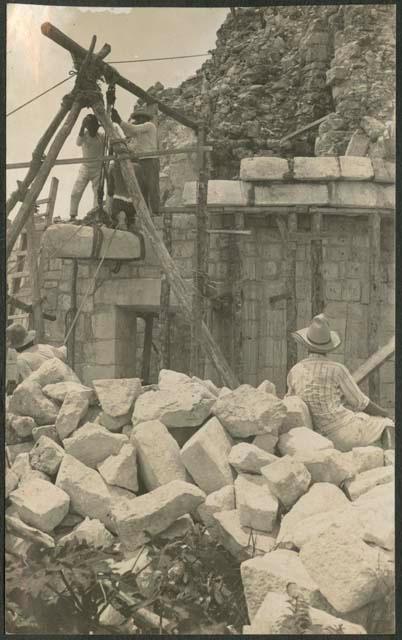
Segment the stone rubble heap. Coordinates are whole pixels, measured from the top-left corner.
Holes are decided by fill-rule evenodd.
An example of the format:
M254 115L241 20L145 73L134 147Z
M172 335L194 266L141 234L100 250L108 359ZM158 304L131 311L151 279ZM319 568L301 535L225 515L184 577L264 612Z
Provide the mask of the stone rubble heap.
M307 407L299 397L278 398L273 385L266 380L257 389L245 384L234 390L218 389L213 383L168 370L161 370L158 385L143 388L139 379L94 380L93 388L85 387L67 365L56 359L50 360L18 386L7 402L6 438L9 466L6 471L7 523L6 547L23 554L33 539L50 548L72 540L103 548L118 542L129 559L156 534L170 539L184 534L197 521L203 523L212 539L227 549L241 565L241 573L250 622L243 632L251 634L294 633L289 626L289 583L294 583L308 604L312 623L322 634L342 625L343 633L364 635L369 613L394 586L393 452L374 447L355 448L347 454L336 450L330 441L314 431Z

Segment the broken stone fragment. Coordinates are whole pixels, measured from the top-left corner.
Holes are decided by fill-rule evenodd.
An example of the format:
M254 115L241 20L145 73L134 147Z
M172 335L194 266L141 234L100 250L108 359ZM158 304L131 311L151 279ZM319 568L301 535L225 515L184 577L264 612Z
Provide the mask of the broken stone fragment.
M101 476L98 472L90 468L71 455L65 454L61 463L56 480L56 486L63 490L70 496L71 504L71 510L83 516L98 519L106 525L110 530L114 531L114 526L111 516L112 502L108 488Z
M312 421L309 409L303 400L297 396L288 396L283 399L287 412L279 431L280 434L286 433L292 429L302 427L313 429Z
M351 478L355 475L355 466L349 455L341 452L335 449L325 449L323 450L317 450L307 453L295 454L294 459L304 464L311 476L312 481L316 483L323 482L328 482L339 486L345 480Z
M385 450L384 453L384 463L386 466L395 465L395 451L391 449L389 450Z
M132 420L134 426L142 422L153 420L159 420L168 427L198 427L209 417L211 407L216 399L212 395L203 385L190 381L191 382L164 389L146 392L139 397L135 404Z
M137 469L136 456L136 451L131 444L124 444L118 453L110 456L97 466L99 472L107 484L117 486L134 492L138 491Z
M8 498L9 494L16 489L19 483L19 479L17 475L11 469L7 468L6 470L5 485L5 497Z
M192 380L192 381L197 383L205 387L210 394L216 398L219 396L220 389L210 380L209 379L203 380L193 375Z
M250 621L253 621L267 593L272 592L286 593L286 587L290 582L295 583L308 603L318 606L324 605L324 600L319 592L318 587L306 570L296 552L283 549L278 549L266 554L262 557L249 559L243 562L240 567L244 593Z
M291 598L286 593L268 592L266 595L249 629L249 633L253 635L281 635L285 636L290 635L300 636L300 629L298 625L298 617L291 614L289 603ZM330 614L318 608L309 606L308 611L308 615L310 616L311 624L304 633L310 635L310 629L315 629L311 633L322 635L327 635L335 632L336 629L342 629L342 634L355 635L366 634L366 631L362 625L356 624Z
M197 431L185 444L181 450L181 459L185 467L198 486L208 494L213 492L233 482L234 478L234 474L229 464L228 457L233 444L231 439L222 426L217 418L211 418L208 422Z
M30 462L29 456L29 452L18 453L11 467L11 469L20 481L23 476L32 471L32 468Z
M389 574L385 558L379 550L368 545L359 536L344 531L342 527L332 525L305 544L300 551L300 558L311 577L317 584L321 592L335 609L343 614L359 608L384 596L387 590L392 587L392 578Z
M190 383L192 379L187 375L183 373L172 370L166 369L161 369L159 373L158 380L158 385L159 389L168 389L172 387L179 385Z
M392 482L394 481L394 468L391 466L384 466L386 467L381 467L362 472L352 479L345 481L345 490L350 497L351 500L355 500L360 496L376 486Z
M334 444L331 441L320 434L306 427L299 427L293 429L287 433L280 435L278 443L278 448L282 455L287 455L306 454L311 452L325 449L334 448Z
M182 537L190 532L194 527L194 522L192 518L188 513L180 517L165 530L160 533L161 539L172 540Z
M101 612L99 616L99 623L101 626L112 627L119 627L126 622L126 618L116 609L112 605L108 604Z
M38 383L42 388L47 385L62 382L74 382L81 384L79 379L72 369L68 365L58 358L53 358L45 362L35 371L29 376L29 380L32 382Z
M242 442L235 445L231 450L229 454L228 460L230 464L237 472L248 473L261 474L261 468L279 459L277 457L250 443Z
M27 379L17 386L11 398L10 405L10 411L16 415L21 416L30 416L39 425L46 425L55 422L59 409L58 404L46 397L43 393L39 383L31 379L32 374Z
M122 378L120 379L102 379L93 381L94 387L103 411L111 417L116 418L131 413L136 399L140 396L142 387L140 378Z
M214 515L215 514L222 511L231 511L235 509L235 497L234 484L230 484L222 488L209 494L206 498L205 502L198 507L197 514L201 519L210 534L214 539L218 539L218 527Z
M314 514L299 521L295 526L288 530L286 537L287 542L298 549L300 549L310 540L315 536L319 534L332 525L336 524L342 527L344 531L349 531L353 534L359 533L363 533L358 510L353 508L353 504L349 504L348 506Z
M365 447L359 447L353 448L351 452L348 452L344 455L350 457L354 465L356 474L358 474L368 470L384 466L384 451L382 448L374 446L367 446Z
M33 448L34 444L31 440L31 442L25 442L11 445L7 445L6 449L11 466L17 457L21 453L28 453Z
M96 404L97 398L94 389L83 385L77 382L71 382L60 382L52 384L48 384L43 387L43 392L47 397L60 403L63 403L67 394L71 392L78 392L87 396L88 403L91 405Z
M257 390L276 396L277 395L276 391L276 387L273 383L268 380L264 380L257 388Z
M33 418L28 416L13 416L11 423L12 428L20 438L25 438L31 436L34 428L37 426Z
M266 533L241 526L240 521L240 515L238 509L216 512L214 516L218 527L219 541L239 562L256 555L261 556L272 550L275 543L275 538Z
M63 520L69 509L70 499L66 492L50 483L40 479L34 478L29 483L25 483L9 495L12 503L17 509L18 514L22 521L45 532L51 532Z
M263 433L270 433L276 436L286 414L286 408L282 401L276 397L263 391L256 389L249 385L242 385L234 391L218 399L211 410L231 436L244 438Z
M24 540L29 540L38 543L42 546L48 548L55 548L55 543L53 537L39 530L38 528L32 527L25 523L17 516L5 515L5 521L6 529L17 537L20 537Z
M86 393L72 391L66 394L55 423L56 430L60 439L63 440L71 435L78 427L81 421L85 416L88 410L88 397Z
M45 436L41 436L29 454L29 459L31 467L50 476L56 475L62 460L65 453L64 449L52 440Z
M265 478L260 476L241 474L236 478L235 484L236 507L239 511L240 523L242 527L249 527L255 530L271 533L275 527L277 519L279 503L277 499L271 492Z
M66 452L73 456L86 465L95 469L99 463L103 462L108 456L118 453L124 444L128 444L128 438L121 434L115 434L110 432L105 428L99 425L87 423L76 431L70 438L66 438L63 442Z
M118 534L124 548L129 551L134 550L143 544L147 539L160 533L166 529L181 516L195 511L200 504L206 499L203 491L194 485L180 480L175 480L137 498L129 506L116 503L113 506L113 513L115 520Z
M285 456L260 469L262 474L266 480L271 491L280 501L288 510L308 489L311 482L311 476L304 464L295 460L290 456Z
M132 428L131 419L131 413L126 414L122 416L116 417L111 416L104 411L102 411L96 420L96 423L100 424L112 432L117 432L121 431L123 427L128 425Z
M89 546L97 548L108 548L114 543L115 537L110 533L99 519L91 519L87 516L82 522L75 527L73 531L58 540L58 545L62 545L73 542L85 543Z
M167 429L164 424L157 420L153 420L139 424L132 430L131 441L137 451L140 475L147 490L151 491L174 480L186 480L186 470L180 456L180 450L178 445Z
M366 521L363 533L363 541L373 544L390 551L395 548L395 528L393 519L379 519L377 514L373 515Z
M51 439L60 445L60 440L57 433L55 425L44 425L39 427L35 427L32 431L32 435L34 442L38 441L41 436L45 436Z
M265 451L268 453L273 454L275 453L276 446L278 442L278 436L275 436L269 433L265 433L256 436L253 440L252 444Z
M225 386L219 390L219 392L218 397L221 398L233 392L232 391L232 390Z

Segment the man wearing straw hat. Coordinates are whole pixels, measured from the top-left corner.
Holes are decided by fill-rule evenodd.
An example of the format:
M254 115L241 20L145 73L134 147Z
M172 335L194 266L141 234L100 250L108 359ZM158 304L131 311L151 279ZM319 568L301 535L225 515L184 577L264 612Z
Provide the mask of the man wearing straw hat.
M290 334L297 342L307 348L309 355L294 366L289 373L287 381L288 389L287 396L296 395L303 399L309 408L313 421L315 430L331 440L337 449L346 452L355 447L377 444L386 448L394 448L394 424L385 410L370 400L360 389L345 366L329 358L327 354L339 347L341 340L338 334L330 329L328 322L322 313L313 318L310 326Z
M28 331L23 325L17 323L13 323L6 329L7 345L10 349L14 349L17 353L17 368L18 382L28 377L32 372L36 370L47 360L55 358L56 357L65 362L67 353L66 347L57 348L46 344L35 344L36 331L32 330Z

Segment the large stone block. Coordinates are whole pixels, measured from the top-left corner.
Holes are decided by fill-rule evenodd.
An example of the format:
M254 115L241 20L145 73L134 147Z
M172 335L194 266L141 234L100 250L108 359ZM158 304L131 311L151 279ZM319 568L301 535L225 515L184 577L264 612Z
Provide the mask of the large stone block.
M328 184L330 198L329 199L330 206L346 207L369 208L374 208L377 206L379 185L368 182L358 181L354 182L341 181L337 182L332 182Z
M146 542L150 536L157 535L169 527L176 520L185 514L194 512L205 499L205 495L203 491L194 485L180 480L175 480L137 498L131 503L130 507L117 503L112 507L118 533L123 546L127 550L134 550Z
M207 528L211 536L215 539L219 538L217 521L215 519L215 514L224 511L230 511L235 509L235 495L234 484L230 484L222 488L209 494L206 498L205 502L198 507L197 514Z
M332 483L338 486L347 479L352 478L355 474L355 467L352 460L347 455L335 449L324 449L326 450L313 451L304 453L296 454L295 459L303 463L310 474L312 481L316 483L325 482Z
M298 205L319 205L323 206L329 204L328 186L320 184L298 184L275 184L264 186L255 186L255 205L287 205L291 206Z
M87 392L75 391L70 391L65 396L63 403L56 419L55 426L58 435L61 440L63 440L71 435L77 428L87 413L89 405L88 396Z
M234 437L244 437L265 433L277 434L287 412L284 403L275 396L256 389L249 385L245 384L230 393L218 399L212 407L212 412L219 420L227 431Z
M342 527L333 525L305 544L300 551L300 558L311 577L317 584L321 592L335 609L342 613L350 612L378 599L385 595L386 590L393 587L386 565L385 557L376 549L363 542L360 537L343 531Z
M271 551L275 543L275 538L264 532L253 530L247 527L242 527L240 523L240 514L238 510L234 509L235 510L215 512L214 516L218 526L219 541L237 560L242 561L254 556L261 556Z
M71 509L84 517L97 518L113 531L115 530L111 516L112 502L108 488L98 472L90 468L72 456L66 454L62 460L56 480L56 486L64 490L70 497L71 505Z
M253 444L244 442L240 442L231 449L228 459L231 466L238 472L260 474L261 472L261 468L279 459L276 456L267 452Z
M290 456L284 456L271 464L262 468L261 472L266 480L271 491L280 501L286 508L290 508L308 489L311 481L311 475L303 464L295 460Z
M133 430L131 436L131 442L135 447L137 452L140 474L145 486L149 492L174 480L186 480L186 471L180 455L180 450L178 445L167 429L164 424L157 420L140 423Z
M161 389L168 389L177 385L183 385L181 384L191 383L192 379L187 375L183 373L172 370L167 369L163 369L159 371L158 380L158 387Z
M124 444L118 453L110 456L97 466L99 472L107 484L117 486L135 492L138 490L136 450L131 444Z
M11 425L12 428L15 432L20 438L26 438L32 435L33 430L36 426L35 420L31 417L27 416L12 416Z
M108 379L94 380L93 384L103 411L110 416L115 418L129 414L132 410L136 399L140 396L142 387L140 378L120 378L118 379Z
M312 181L335 180L340 177L340 171L337 157L325 156L319 157L294 157L294 180Z
M232 180L209 180L208 185L208 205L243 205L245 206L249 204L249 200L250 186L243 182ZM182 199L184 205L196 205L196 182L187 182L184 186Z
M212 418L185 443L181 450L181 459L185 467L199 487L207 494L211 493L233 482L234 478L234 474L230 466L228 458L233 442L217 418Z
M67 394L71 392L79 392L87 395L88 402L92 405L96 403L97 401L96 395L94 389L88 387L76 382L60 382L52 384L48 384L43 387L44 394L51 399L61 403L63 403Z
M377 207L381 208L394 209L395 205L396 191L394 186L389 185L377 185Z
M109 532L101 521L97 519L91 519L87 517L68 534L58 540L58 545L62 545L73 542L78 543L85 543L89 546L97 548L108 548L114 543L115 539L113 535Z
M255 530L271 533L276 526L279 504L276 496L272 494L265 478L261 476L242 474L236 478L235 484L236 507L239 511L240 523L242 527L249 527Z
M386 161L381 158L373 157L371 160L373 166L374 172L374 181L381 183L388 183L395 184L396 178L395 173L395 163Z
M339 159L342 180L371 180L374 176L373 166L369 157L364 157L352 156L341 156Z
M313 429L311 416L308 408L305 402L297 396L286 396L283 400L287 410L287 412L279 431L280 434L285 433L295 428L302 427Z
M51 439L60 445L60 440L56 430L55 425L44 425L36 427L32 430L32 435L34 442L38 441L40 437L45 436Z
M208 417L215 398L208 392L204 386L192 382L191 384L185 384L172 388L155 391L151 390L141 395L136 402L132 419L134 426L142 422L153 420L159 420L168 427L191 427L200 426Z
M110 432L102 426L91 423L87 423L75 432L72 437L66 438L63 442L66 452L73 456L86 465L95 469L99 463L103 462L108 457L119 452L123 445L128 443L128 438L122 434L115 434Z
M282 434L279 438L278 447L282 455L289 455L304 454L325 449L334 448L333 442L316 432L306 427L297 427L286 433Z
M40 479L34 478L29 483L25 483L10 494L11 503L15 506L19 516L23 522L39 529L44 532L51 532L64 518L69 510L70 498L66 492L50 483Z
M29 454L29 460L31 468L42 472L50 476L54 476L58 470L65 453L64 449L51 439L45 436L41 436Z
M350 457L351 461L355 468L356 474L359 474L365 471L384 466L384 451L382 448L374 446L367 446L365 447L356 447L352 449L352 451L343 455Z
M9 406L9 411L15 415L24 416L28 416L34 419L35 423L39 425L45 425L54 423L57 417L59 409L58 405L44 395L39 384L31 379L34 374L33 374L17 386L11 398Z
M62 382L75 382L80 384L80 380L71 368L64 362L57 358L53 358L45 362L35 371L29 376L30 381L38 383L42 388L47 385Z
M394 467L390 466L385 466L378 468L372 469L362 472L355 477L345 482L345 490L352 500L355 500L363 494L377 486L380 485L393 482L395 476Z
M253 157L251 158L242 158L240 165L240 179L243 181L275 181L285 179L289 173L288 163L286 159L274 157Z
M252 444L265 451L268 453L273 454L275 453L277 442L278 444L278 436L270 433L264 433L258 435L253 439Z

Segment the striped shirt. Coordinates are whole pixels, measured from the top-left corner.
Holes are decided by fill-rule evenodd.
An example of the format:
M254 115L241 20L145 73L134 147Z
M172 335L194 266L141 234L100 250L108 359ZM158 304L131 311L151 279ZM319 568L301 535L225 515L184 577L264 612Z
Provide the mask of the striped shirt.
M287 395L296 395L302 398L309 408L316 429L324 434L328 434L349 423L355 416L355 412L363 411L369 403L369 399L359 388L346 367L342 364L328 359L326 355L310 354L307 358L296 364L288 374L287 382L288 390Z

